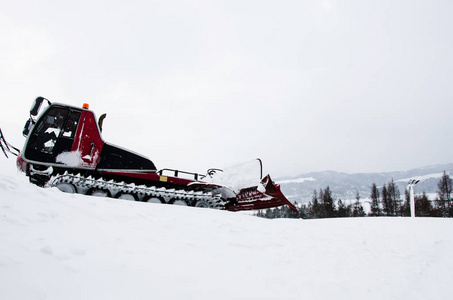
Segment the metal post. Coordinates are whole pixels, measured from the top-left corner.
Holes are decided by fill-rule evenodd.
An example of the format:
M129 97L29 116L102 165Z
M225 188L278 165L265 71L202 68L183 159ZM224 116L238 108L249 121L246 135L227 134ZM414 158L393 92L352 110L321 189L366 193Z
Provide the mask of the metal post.
M411 217L414 218L415 216L415 202L414 191L413 186L419 182L419 180L411 179L408 184L410 196L410 205Z
M414 218L415 216L415 201L413 185L410 185L410 192L409 190L410 194L410 205L411 217Z

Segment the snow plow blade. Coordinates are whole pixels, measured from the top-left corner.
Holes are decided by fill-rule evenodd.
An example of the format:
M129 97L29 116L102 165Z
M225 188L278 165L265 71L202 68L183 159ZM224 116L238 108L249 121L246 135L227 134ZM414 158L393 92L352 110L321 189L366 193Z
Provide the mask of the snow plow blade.
M274 184L271 179L269 175L266 175L261 181L261 185L258 187L254 187L242 189L236 196L236 204L227 206L227 210L232 211L252 210L256 210L277 207L285 205L288 205L293 211L297 212L298 211L295 205L290 202L282 193L279 184Z

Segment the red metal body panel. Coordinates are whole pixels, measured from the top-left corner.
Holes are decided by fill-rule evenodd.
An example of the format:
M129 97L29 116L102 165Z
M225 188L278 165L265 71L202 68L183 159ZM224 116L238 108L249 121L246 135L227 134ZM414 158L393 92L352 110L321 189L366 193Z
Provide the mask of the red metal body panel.
M82 111L81 117L79 123L74 140L71 151L75 151L79 152L83 161L87 166L95 168L100 158L100 154L104 145L104 142L101 137L94 115L91 111Z
M26 172L28 163L24 161L23 157L22 156L22 151L17 157L16 162L16 166L18 169L19 170L25 173Z

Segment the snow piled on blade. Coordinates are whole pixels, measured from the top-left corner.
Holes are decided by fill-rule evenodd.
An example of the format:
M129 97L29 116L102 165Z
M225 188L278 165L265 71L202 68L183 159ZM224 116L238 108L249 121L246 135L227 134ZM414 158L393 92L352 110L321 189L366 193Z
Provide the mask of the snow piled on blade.
M261 179L261 164L259 160L256 159L244 162L235 165L231 165L223 169L223 171L218 171L213 174L207 176L202 180L211 184L216 184L228 187L237 192L243 188L259 186Z
M451 252L453 248L453 219L417 218L359 218L308 220L285 219L269 220L227 211L134 202L62 193L55 189L42 189L30 184L24 175L15 173L14 160L0 160L0 299L110 299L195 299L199 300L252 299L450 299L453 263ZM12 165L1 166L8 162Z

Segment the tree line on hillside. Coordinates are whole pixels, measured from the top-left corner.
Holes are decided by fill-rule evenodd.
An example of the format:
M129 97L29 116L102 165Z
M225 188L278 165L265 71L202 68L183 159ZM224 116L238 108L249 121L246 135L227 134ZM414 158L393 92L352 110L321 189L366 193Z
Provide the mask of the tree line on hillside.
M360 200L360 196L358 191L356 195L356 201L347 205L344 201L340 200L336 201L333 196L329 186L318 191L314 190L312 199L308 204L296 205L299 211L296 212L285 206L258 211L255 215L260 217L269 218L296 218L311 219L324 218L347 217L384 216L410 216L410 195L408 189L405 189L403 198L398 188L393 179L387 184L385 184L379 189L375 183L372 184L370 194L370 212L366 214ZM453 210L451 197L453 186L453 181L445 170L437 185L438 189L437 198L431 202L425 192L420 195L415 195L415 215L419 217L453 217Z

